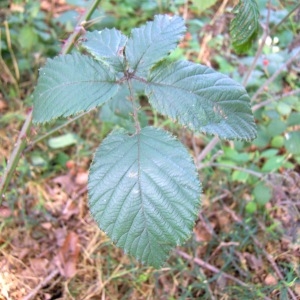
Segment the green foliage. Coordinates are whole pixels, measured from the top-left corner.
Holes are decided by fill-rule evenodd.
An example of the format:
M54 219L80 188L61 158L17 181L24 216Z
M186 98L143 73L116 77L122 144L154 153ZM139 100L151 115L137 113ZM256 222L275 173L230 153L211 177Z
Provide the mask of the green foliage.
M271 199L272 195L271 189L266 185L263 183L258 183L255 187L253 193L255 199L257 204L260 205L264 205Z
M106 138L96 152L90 171L89 184L89 204L92 214L102 230L106 232L118 246L141 261L156 267L160 267L173 247L181 244L190 236L192 227L196 218L199 205L200 186L195 167L188 152L181 143L164 131L149 127L145 127L137 134L130 136L124 131L115 131Z
M205 11L211 7L216 4L217 0L192 0L193 5L195 6L198 13L201 13Z
M225 75L224 75L204 66L185 61L178 61L173 63L160 64L151 72L145 92L149 99L151 105L161 113L164 114L195 131L200 131L210 134L214 134L226 139L237 139L250 140L255 138L256 134L256 130L250 107L248 95L242 86Z
M176 17L164 16L160 15L155 17L154 22L149 22L145 25L139 28L132 29L131 36L126 45L125 51L126 59L128 63L130 72L132 71L141 76L146 76L152 66L163 58L176 47L178 42L185 31L185 27L183 19Z
M96 61L89 57L75 53L71 55L62 55L48 60L44 68L41 69L38 84L34 94L34 111L33 118L36 123L44 123L62 116L66 117L80 112L89 110L102 104L116 94L119 87L116 83L116 77L107 66Z
M232 39L232 44L237 53L242 53L247 51L251 46L253 42L257 35L259 28L259 9L256 0L239 0L239 3L235 7L233 11L235 15L234 19L231 21L230 28L230 32Z
M182 18L159 15L142 27L133 29L128 39L115 29L87 33L80 46L94 58L75 53L50 59L40 71L40 75L34 95L34 123L45 123L60 117L65 117L103 105L123 118L126 114L134 117L134 134L121 130L113 131L102 143L94 158L90 173L88 186L90 209L99 225L112 239L119 246L142 262L156 267L160 267L173 247L181 244L190 236L200 203L200 185L194 166L188 153L180 143L165 131L141 126L137 95L141 93L147 96L150 104L159 112L173 119L195 131L218 135L222 138L248 140L254 139L256 135L255 123L251 112L249 98L244 88L228 77L204 66L185 61L168 62L164 59L169 52L173 50L185 31L185 26Z
M101 61L103 63L108 64L108 66L112 66L115 70L122 72L124 67L124 61L123 50L127 41L127 37L119 31L115 29L106 29L102 31L86 32L85 39L82 43L82 47L90 54L96 59Z

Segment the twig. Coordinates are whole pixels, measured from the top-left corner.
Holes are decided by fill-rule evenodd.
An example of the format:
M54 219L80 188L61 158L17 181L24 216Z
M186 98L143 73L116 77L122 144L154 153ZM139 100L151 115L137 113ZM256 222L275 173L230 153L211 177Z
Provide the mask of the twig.
M295 54L288 59L285 63L281 65L278 69L270 78L265 81L252 97L250 102L254 102L257 98L264 90L267 86L271 84L280 74L283 70L289 66L299 55L300 57L300 51L297 51L296 54Z
M253 106L252 105L252 110L255 111L273 102L283 99L283 98L296 95L300 93L300 89L296 89L298 90L291 91L281 95L265 101L259 103Z
M84 112L70 119L61 125L58 126L49 131L45 134L41 136L29 143L29 144L24 151L25 153L29 151L33 148L34 145L48 137L54 133L70 124L78 119L91 112L92 111L86 111L88 112Z
M211 236L213 236L218 240L219 244L218 246L213 252L210 256L208 260L210 260L222 247L228 257L232 257L232 253L229 253L227 249L223 246L238 246L238 243L234 242L231 242L225 243L220 239L218 235L214 230L209 222L207 223L202 214L200 212L199 217L200 221L201 219L202 224L205 228L207 232L209 232ZM235 263L234 266L239 273L244 276L247 277L247 273L237 265ZM234 252L236 252L235 249Z
M59 274L59 270L57 269L54 270L35 287L28 295L23 298L23 300L28 300L33 299L40 290L41 289L49 283L53 278Z
M270 35L273 35L279 26L285 22L299 7L300 9L300 3L296 5L283 19L273 27L270 33Z
M178 250L176 250L176 253L182 257L188 260L190 260L192 261L201 267L210 271L216 274L219 274L225 277L226 278L231 280L240 285L244 287L249 287L247 284L240 280L228 274L208 263L199 258L197 258L193 257L182 251Z
M2 203L2 199L6 196L4 194L9 183L11 179L15 169L16 168L21 155L24 148L25 148L26 142L26 138L29 132L31 124L32 111L30 111L27 116L22 128L17 139L14 149L9 159L0 184L0 204Z
M263 246L252 233L249 227L242 222L240 217L236 215L236 213L230 209L230 208L225 205L224 206L224 210L228 212L231 216L233 220L239 224L241 224L249 234L251 237L255 245L260 249L271 265L280 280L284 281L284 277L278 267L272 256L265 250ZM291 297L292 300L297 300L297 296L294 293L289 287L290 286L286 286L288 292Z
M132 83L130 77L127 80L128 87L129 89L130 95L129 97L132 105L133 111L133 117L135 125L137 135L141 130L141 127L138 116L138 108L135 101L133 88L132 87Z
M8 161L9 162L2 178L0 185L0 205L4 194L16 167L18 163L23 150L27 143L26 139L24 138L28 132L31 126L32 120L32 110L27 116L21 131L18 137L16 146ZM86 10L84 14L80 18L76 27L76 28L81 27L85 24L86 20L90 18L94 11L97 7L101 0L94 0ZM76 40L81 34L80 30L74 30L74 32L70 35L62 49L62 54L67 54L72 48ZM25 130L25 135L23 134Z
M198 156L197 159L197 164L199 164L207 155L218 143L219 142L219 138L215 136L206 146L201 152Z

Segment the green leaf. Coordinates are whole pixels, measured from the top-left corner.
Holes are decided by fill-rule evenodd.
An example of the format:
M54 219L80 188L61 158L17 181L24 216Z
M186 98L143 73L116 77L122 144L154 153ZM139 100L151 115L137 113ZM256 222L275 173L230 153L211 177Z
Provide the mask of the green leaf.
M161 266L168 256L171 249L177 245L181 245L191 234L200 204L200 194L201 190L197 172L189 154L182 144L165 131L146 126L137 135L129 136L126 132L119 130L112 133L103 141L96 153L91 167L88 186L90 210L99 227L109 235L113 241L127 253L133 256L143 263L151 265L157 268Z
M134 71L141 76L145 76L150 68L156 63L162 59L172 50L176 48L178 42L183 35L186 29L182 18L175 16L172 17L167 15L158 15L154 17L154 21L148 23L142 27L133 29L131 33L131 36L128 40L125 50L126 58L130 67Z
M259 9L256 0L240 0L238 4L234 9L233 12L235 15L230 24L230 32L232 39L232 44L235 50L240 53L247 51L252 45L253 41L256 37L259 30Z
M24 25L20 30L18 34L18 41L22 49L23 49L26 51L28 51L38 44L38 37L36 32L33 26L31 25Z
M248 202L245 208L246 212L250 214L252 214L256 212L257 210L257 206L256 202L252 201L251 201L249 202Z
M268 159L264 164L261 170L264 172L275 172L281 167L284 162L285 159L284 156L276 156Z
M253 194L257 204L261 205L265 205L272 197L272 192L270 188L266 185L263 183L258 183L255 187L253 191Z
M127 37L119 31L115 29L104 29L103 31L99 31L87 32L84 37L83 41L81 43L82 47L95 58L109 65L113 66L114 69L120 72L124 70L124 59L123 52L125 45L127 41Z
M287 151L294 155L300 155L300 131L292 131L285 134L286 143L285 144Z
M197 8L199 14L210 8L212 6L216 4L217 0L192 0L192 2Z
M49 139L48 144L50 148L55 149L63 148L77 143L79 139L79 138L76 134L72 133L68 133L66 134L65 134L55 137Z
M256 138L256 129L250 106L250 100L244 88L238 83L234 81L227 76L217 72L207 67L186 61L180 61L169 64L163 63L155 67L150 74L145 92L149 99L149 101L158 112L177 120L180 124L188 126L192 130L217 135L222 138L229 139L237 139L250 140Z
M86 56L77 54L70 55L61 55L52 59L48 59L46 65L41 69L37 86L33 95L34 106L33 119L34 123L43 123L48 122L59 117L66 117L83 111L87 111L99 106L114 96L120 86L116 82L115 75L109 71L107 67L100 63Z

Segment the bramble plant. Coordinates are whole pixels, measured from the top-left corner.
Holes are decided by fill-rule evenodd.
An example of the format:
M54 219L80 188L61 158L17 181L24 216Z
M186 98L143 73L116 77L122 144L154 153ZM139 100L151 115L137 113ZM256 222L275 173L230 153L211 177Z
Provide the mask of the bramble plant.
M159 268L176 245L181 245L190 235L200 207L200 198L201 188L196 168L188 151L176 138L164 130L148 126L142 127L139 120L139 105L137 95L141 93L146 96L153 109L196 132L211 134L227 139L253 140L256 135L256 129L247 93L241 85L228 77L205 66L187 61L168 61L168 53L174 49L186 30L183 19L177 16L157 15L154 20L139 28L133 29L129 38L116 29L106 29L102 31L87 32L80 44L84 54L76 53L61 55L47 61L46 65L41 69L37 86L34 93L34 104L33 119L34 123L45 123L60 117L67 117L106 104L113 109L119 105L122 111L133 117L134 123L134 132L119 129L115 130L106 137L96 152L90 170L88 183L89 205L91 213L101 229L107 233L116 245L142 262Z

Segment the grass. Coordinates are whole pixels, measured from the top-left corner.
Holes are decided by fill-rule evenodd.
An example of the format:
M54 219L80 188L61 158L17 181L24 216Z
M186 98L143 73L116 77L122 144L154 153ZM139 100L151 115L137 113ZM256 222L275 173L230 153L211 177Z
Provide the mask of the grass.
M256 160L235 165L243 169L263 174L272 187L272 197L265 205L260 205L252 212L247 211L247 202L254 201L252 192L259 179L251 175L244 183L232 179L233 169L219 167L223 164L214 162L224 157L223 146L239 149L235 143L225 142L211 145L212 138L194 134L155 114L150 121L169 130L180 138L190 150L199 166L199 175L203 184L202 208L192 236L185 245L176 249L160 271L141 265L114 246L104 233L100 231L93 221L87 208L86 177L93 152L100 142L112 128L111 124L101 122L96 111L64 126L61 120L54 124L62 127L50 137L75 132L80 138L75 145L60 149L51 149L48 145L49 136L45 136L54 125L38 128L33 127L26 139L29 146L22 155L0 208L0 299L151 299L284 299L300 299L300 180L298 159L296 155L289 156L284 146L278 149L294 167L293 169L279 168L278 172L263 173L262 165L267 158L259 156L263 150L272 149L270 143L264 148L245 144L239 152L255 153ZM14 44L7 51L2 47L1 58L9 70L8 81L1 81L0 102L6 104L0 109L1 173L4 169L26 116L26 108L36 81L36 72L21 70L17 88L11 76L15 76L16 65L6 54L12 50L20 66L23 58ZM228 39L224 38L221 49L201 49L202 54L213 63L213 56L228 53ZM183 45L183 53L189 53L190 57L198 57L197 48L189 49L189 45L199 44L193 31L190 38ZM192 6L179 6L175 8L180 12L188 13L191 20L198 20ZM291 87L282 77L281 82L286 93L291 93ZM142 19L154 15L149 11L139 11ZM203 17L215 16L217 7L213 7ZM250 92L252 96L265 91L258 87ZM293 34L297 34L297 25L292 22ZM268 106L262 106L262 113L272 109ZM204 149L209 149L204 157L199 157ZM214 33L212 27L209 37L214 40ZM2 43L7 39L1 30ZM122 19L121 26L126 28L126 22ZM33 143L39 136L45 139ZM11 12L7 8L5 18ZM48 53L42 53L41 61ZM276 102L281 99L278 93Z

